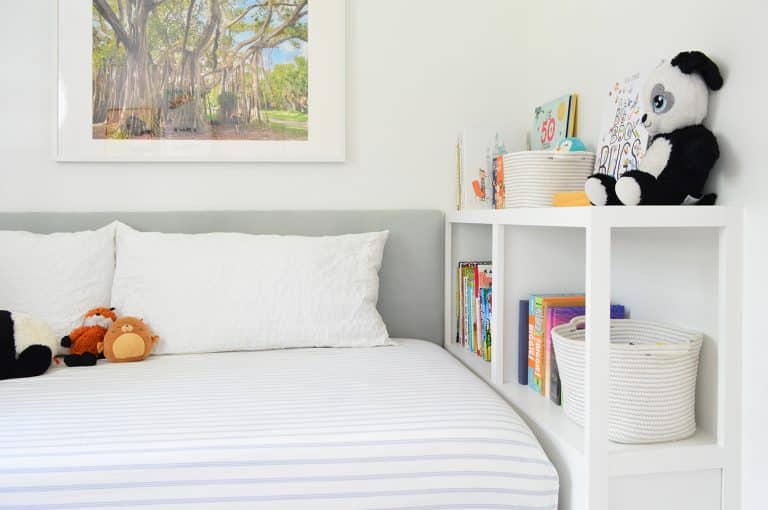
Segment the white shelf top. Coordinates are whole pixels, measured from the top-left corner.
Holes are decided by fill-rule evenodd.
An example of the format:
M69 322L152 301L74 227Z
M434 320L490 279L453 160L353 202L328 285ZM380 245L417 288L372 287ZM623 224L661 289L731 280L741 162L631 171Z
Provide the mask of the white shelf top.
M451 223L487 224L527 226L572 227L582 228L599 225L615 228L712 227L726 227L728 220L728 208L723 206L610 206L606 207L561 207L539 208L515 208L495 210L464 210L447 213L447 220Z

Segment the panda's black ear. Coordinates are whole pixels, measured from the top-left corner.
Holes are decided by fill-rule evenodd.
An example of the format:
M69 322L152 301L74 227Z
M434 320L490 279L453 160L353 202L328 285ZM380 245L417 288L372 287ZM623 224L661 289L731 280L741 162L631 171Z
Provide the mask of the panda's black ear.
M708 56L699 51L689 51L680 53L671 60L671 65L678 67L684 74L697 74L701 76L708 88L712 90L719 90L723 84L723 79L717 64L711 60Z

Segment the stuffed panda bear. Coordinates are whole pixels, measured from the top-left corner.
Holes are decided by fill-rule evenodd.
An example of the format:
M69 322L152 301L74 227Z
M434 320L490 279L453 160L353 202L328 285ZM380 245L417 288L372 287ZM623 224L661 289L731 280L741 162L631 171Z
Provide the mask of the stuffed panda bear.
M638 169L626 172L617 180L607 174L595 174L585 182L585 190L593 205L672 205L689 204L713 205L717 197L713 194L702 195L707 178L719 155L718 143L713 133L702 124L708 113L709 90L718 91L724 83L717 65L701 51L681 52L670 61L663 63L651 73L645 83L639 99L643 114L641 119L652 141L639 163Z
M41 375L47 371L55 354L59 353L59 349L54 332L48 325L26 314L0 310L0 380L12 378L29 377Z

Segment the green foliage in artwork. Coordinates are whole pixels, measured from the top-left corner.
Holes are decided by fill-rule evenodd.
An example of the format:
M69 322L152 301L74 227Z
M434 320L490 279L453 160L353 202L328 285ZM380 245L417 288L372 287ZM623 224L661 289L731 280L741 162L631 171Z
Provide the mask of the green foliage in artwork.
M299 56L295 58L293 63L275 65L271 72L266 74L264 82L264 93L266 106L270 109L307 113L308 101L308 67L307 58Z
M308 0L92 0L93 131L115 139L139 136L125 123L132 111L151 117L152 136L173 133L179 136L205 136L218 126L242 136L247 130L274 131L275 136L306 137L308 86L308 64L304 52L308 38ZM286 55L299 54L293 61L272 65L272 52L279 52L281 63Z
M125 63L125 48L118 44L117 40L113 35L109 26L102 18L98 16L94 7L94 12L92 28L92 38L93 42L92 55L92 65L95 72L100 69L110 65L121 65Z

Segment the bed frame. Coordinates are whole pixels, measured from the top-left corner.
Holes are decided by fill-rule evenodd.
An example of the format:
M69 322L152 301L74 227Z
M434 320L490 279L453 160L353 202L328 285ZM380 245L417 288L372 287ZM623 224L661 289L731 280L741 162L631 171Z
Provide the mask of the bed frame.
M117 220L143 231L177 232L181 233L238 232L253 234L332 235L388 230L390 234L385 250L381 273L380 294L378 306L392 337L425 339L442 346L443 340L443 303L444 213L434 210L381 210L377 211L251 211L181 212L83 212L0 213L0 230L23 230L40 233L62 232L95 229Z

